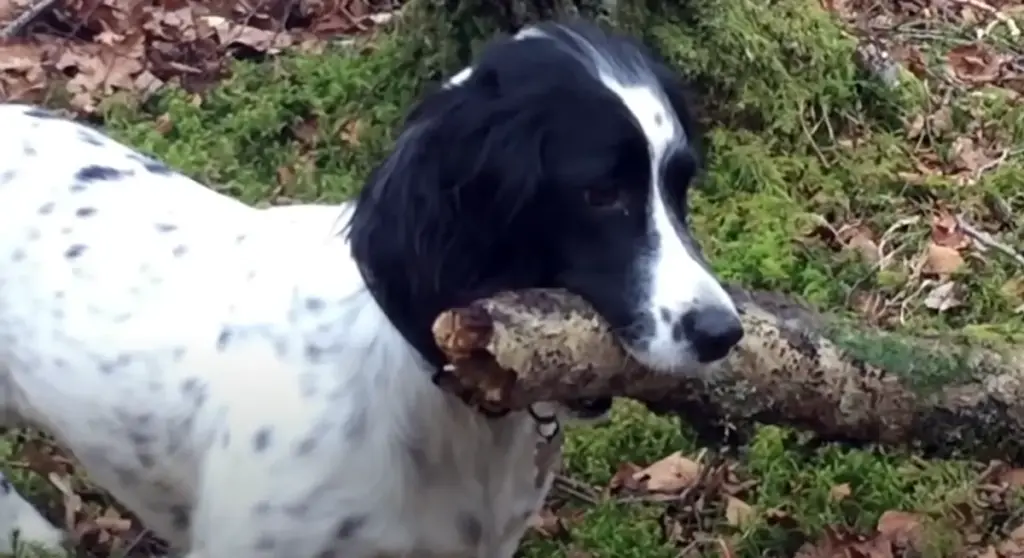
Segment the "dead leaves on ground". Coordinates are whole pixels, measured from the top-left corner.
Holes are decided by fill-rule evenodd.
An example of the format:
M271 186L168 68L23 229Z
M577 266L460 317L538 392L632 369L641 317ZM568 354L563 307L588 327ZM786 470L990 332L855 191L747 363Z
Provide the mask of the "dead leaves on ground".
M15 435L17 441L10 466L27 470L46 483L46 501L34 502L48 519L71 535L71 541L76 549L86 552L85 556L162 555L166 552L166 545L143 528L140 522L118 504L112 501L105 491L94 485L76 469L75 461L48 438L28 431L21 431Z
M794 535L793 558L908 558L914 556L944 556L970 558L1024 558L1024 517L1020 512L1024 471L995 461L978 474L973 483L940 500L944 503L927 511L894 509L882 512L871 530L859 530L847 524L832 524L810 529L787 510L757 506L759 479L749 478L735 461L709 457L704 452L693 457L677 452L644 466L628 462L620 464L605 489L603 498L662 507L662 536L680 549L678 556L690 558L714 553L723 557L739 556L745 538L758 529L781 529ZM561 540L572 546L572 528L586 517L587 509L558 503L544 509L531 520L532 535ZM856 481L834 484L826 495L831 502L859 505ZM793 509L800 509L799 494L794 492Z
M43 104L57 95L76 113L87 115L95 111L104 98L122 93L133 99L143 100L171 81L190 91L202 91L226 76L231 57L275 54L286 48L314 51L323 50L325 41L373 29L381 3L374 0L220 0L213 2L177 0L158 2L127 0L68 0L41 14L19 36L0 42L0 100ZM0 5L0 22L7 24L33 5L30 0L10 0Z

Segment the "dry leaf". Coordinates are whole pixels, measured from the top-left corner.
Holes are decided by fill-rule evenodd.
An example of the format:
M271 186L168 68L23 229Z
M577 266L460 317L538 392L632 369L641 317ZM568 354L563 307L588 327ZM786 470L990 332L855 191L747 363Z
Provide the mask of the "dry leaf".
M923 517L917 514L901 511L891 510L883 513L878 522L877 527L878 533L888 539L902 545L907 545L918 550L923 547Z
M732 496L726 496L726 504L725 513L727 521L731 526L742 527L748 524L755 516L753 507L739 499Z
M947 52L947 59L950 69L957 78L967 83L980 84L994 81L999 77L1000 69L1006 58L995 53L988 45L981 43L972 43L958 46Z
M1012 488L1019 488L1024 487L1024 469L1016 468L1008 469L998 476L1000 482L1008 485Z
M943 312L962 305L962 301L958 292L958 285L952 281L948 281L938 285L931 290L924 299L923 303L927 308L935 310L939 312Z
M947 213L940 213L933 217L931 225L931 241L935 244L945 247L960 250L967 248L970 244L969 238L961 229L955 217Z
M642 469L638 465L628 462L620 464L610 480L607 489L613 493L620 490L635 491L640 489L640 483L634 480L634 476Z
M860 227L852 228L852 234L840 236L849 236L845 240L845 246L856 251L862 257L865 262L873 264L878 262L881 257L879 253L878 246L872 238L870 232Z
M344 122L340 132L341 139L348 145L355 147L359 146L361 133L364 126L361 120L355 119Z
M165 113L158 116L154 124L154 127L157 132L162 135L166 135L173 129L174 125L169 114Z
M676 452L638 472L633 475L633 480L641 484L642 488L648 492L671 493L677 493L691 486L699 477L701 470L701 465L683 456L681 452Z
M852 489L848 483L843 483L832 486L830 490L830 496L833 501L840 501L848 497L852 494Z
M955 272L964 264L964 260L957 249L931 242L928 246L925 263L924 272L942 277L946 277Z
M554 538L567 532L565 526L561 519L548 507L542 507L539 511L532 515L528 523L528 527L537 532L542 536L548 538Z

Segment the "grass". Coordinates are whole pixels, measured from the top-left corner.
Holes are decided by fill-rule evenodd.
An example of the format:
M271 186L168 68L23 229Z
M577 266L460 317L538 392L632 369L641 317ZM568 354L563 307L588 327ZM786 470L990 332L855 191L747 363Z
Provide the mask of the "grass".
M718 273L744 285L798 294L821 308L906 333L955 331L978 340L1023 335L1024 271L1013 259L968 248L964 267L950 276L963 294L961 307L941 313L927 307L919 263L931 237L931 215L951 211L993 231L1010 245L1024 245L1024 229L996 228L990 200L1001 200L1015 215L1024 212L1024 158L1014 146L1024 145L1024 105L993 85L969 89L942 82L940 66L946 51L966 33L958 24L941 24L938 38L915 42L931 72L919 77L904 71L898 88L886 87L852 65L856 44L843 24L808 0L755 3L742 0L693 0L685 12L665 14L643 31L695 84L708 102L710 169L693 198L693 225ZM252 204L303 199L330 202L351 197L372 165L390 148L394 127L416 94L414 81L390 71L402 48L400 40L384 36L364 48L333 51L324 56L283 55L260 63L238 63L231 78L200 98L172 90L142 105L110 101L103 111L104 124L115 137ZM940 520L961 516L965 505L974 511L974 546L999 541L1020 517L977 504L978 463L929 461L901 452L814 447L796 432L764 426L743 451L733 474L756 484L735 493L755 510L752 521L730 526L717 495L711 495L697 525L673 505L605 500L591 506L570 501L564 509L573 511L569 537L529 536L522 557L674 557L694 552L723 556L790 556L829 527L840 526L870 533L886 510L916 510L940 521L922 555L947 556L967 540ZM570 433L566 455L567 475L590 486L605 487L623 462L647 464L679 450L691 457L699 451L685 426L621 402L610 425ZM954 172L921 172L923 161L933 170L956 157L954 146L965 136L1011 153L965 185ZM858 230L888 259L884 266L858 256L858 251L821 233L822 221L834 230ZM907 124L938 111L949 115L946 124L926 126L924 137L911 137ZM45 490L34 477L18 475L14 482L31 493ZM682 526L687 537L666 537L667 524ZM990 43L1004 49L1011 43L997 34ZM849 485L849 496L836 497L836 486Z

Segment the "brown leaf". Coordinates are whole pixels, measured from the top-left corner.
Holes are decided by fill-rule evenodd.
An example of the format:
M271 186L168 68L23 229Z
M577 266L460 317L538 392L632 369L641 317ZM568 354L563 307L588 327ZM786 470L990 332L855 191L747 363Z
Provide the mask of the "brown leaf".
M288 33L279 31L269 31L245 25L239 25L219 16L203 16L200 20L214 29L219 42L223 46L238 44L246 46L260 52L275 54L288 47L294 43L292 36Z
M878 246L875 241L872 231L865 226L861 225L851 225L841 228L838 234L838 238L844 243L844 248L853 250L860 255L865 262L873 264L878 262L881 256L878 250Z
M877 531L883 537L902 545L908 545L912 548L919 550L923 549L923 517L914 513L891 510L883 513L877 524Z
M972 138L967 136L961 136L955 139L951 147L951 155L954 168L955 171L968 171L971 173L975 173L990 163L994 159L986 154L985 150Z
M158 134L165 135L171 132L174 126L172 119L168 113L164 113L157 118L154 124L154 127Z
M970 244L969 238L961 229L958 223L954 217L948 213L943 212L934 216L932 220L931 229L931 241L940 246L960 250L967 248Z
M529 528L546 538L554 538L563 535L566 531L566 527L561 519L549 508L545 506L536 513L532 515L528 523Z
M1008 485L1012 488L1020 488L1024 487L1024 469L1015 468L1005 470L998 478L1000 483L1004 483Z
M634 475L640 471L641 467L635 464L628 462L620 464L610 480L607 489L613 493L620 490L635 491L640 489L640 483L634 480Z
M834 501L840 501L848 497L852 494L852 489L848 483L843 483L832 486L830 490L830 498Z
M964 262L964 260L957 249L931 242L928 246L925 263L924 272L942 277L946 277L960 269Z
M1007 58L998 55L987 45L983 43L971 43L955 47L947 53L947 61L954 75L959 79L965 82L975 84L994 82L999 76L1000 68Z
M738 498L731 496L726 496L726 502L725 515L729 525L741 528L750 523L755 518L754 508Z
M681 452L676 452L635 473L632 478L641 485L642 489L648 492L667 493L672 494L677 493L689 487L700 477L701 465L683 456Z
M355 147L359 146L360 142L360 136L364 126L361 120L355 119L346 121L342 126L340 133L341 138L347 145Z

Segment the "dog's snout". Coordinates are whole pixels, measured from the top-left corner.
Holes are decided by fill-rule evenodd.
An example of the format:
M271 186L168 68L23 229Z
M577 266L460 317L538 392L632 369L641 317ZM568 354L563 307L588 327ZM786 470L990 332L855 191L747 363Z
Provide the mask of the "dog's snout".
M682 327L684 335L690 343L700 362L705 363L712 362L725 357L728 353L742 338L744 333L742 325L736 312L729 308L715 306L691 310L682 317Z

